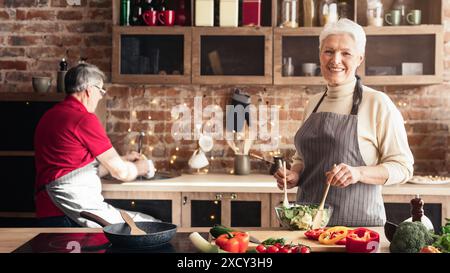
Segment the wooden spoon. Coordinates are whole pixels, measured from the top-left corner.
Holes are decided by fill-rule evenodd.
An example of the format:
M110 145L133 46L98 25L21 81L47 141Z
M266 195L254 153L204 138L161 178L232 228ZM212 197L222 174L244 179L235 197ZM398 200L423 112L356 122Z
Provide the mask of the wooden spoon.
M325 188L323 197L321 201L317 212L313 220L312 229L316 229L321 227L321 224L323 220L323 216L324 208L325 201L329 191L330 185L328 182ZM334 164L333 167L334 169L336 166L336 164Z
M286 167L286 161L283 162L284 176L284 198L283 205L285 208L289 208L290 206L290 205L287 194L287 185L286 170L287 172Z
M125 211L121 210L120 209L120 213L123 219L130 227L131 228L130 235L146 235L147 233L141 229L137 227L135 223L131 217Z

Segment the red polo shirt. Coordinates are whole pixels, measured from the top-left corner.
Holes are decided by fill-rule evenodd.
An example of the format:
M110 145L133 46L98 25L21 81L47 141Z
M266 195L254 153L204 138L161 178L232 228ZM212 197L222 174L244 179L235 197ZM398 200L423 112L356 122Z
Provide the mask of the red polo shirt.
M45 217L60 216L65 215L53 203L45 190L39 191L45 185L74 170L82 167L92 162L99 155L111 148L112 145L101 123L95 114L88 112L84 105L72 96L67 96L65 100L57 104L43 115L38 124L35 133L34 143L35 155L36 177L35 189L38 191L35 197L36 209L37 218Z

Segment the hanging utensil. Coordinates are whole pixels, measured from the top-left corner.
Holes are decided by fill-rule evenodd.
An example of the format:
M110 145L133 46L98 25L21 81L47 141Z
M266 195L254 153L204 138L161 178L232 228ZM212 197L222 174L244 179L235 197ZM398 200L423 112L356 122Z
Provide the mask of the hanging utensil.
M321 222L322 224L323 218L324 206L326 198L328 194L329 190L331 184L327 183L324 192L324 194L321 201L317 212L313 220L313 222L312 229L316 229L321 227ZM333 166L333 170L336 166L336 165L335 163Z
M290 205L287 194L287 183L286 170L287 172L286 167L286 163L284 160L283 164L284 178L284 197L283 206L289 209Z
M120 209L120 213L124 221L129 225L131 229L130 234L133 235L146 235L147 233L141 229L137 227L135 223L131 217L125 211L121 210Z
M253 153L249 153L250 157L252 157L259 160L263 161L267 163L274 164L274 162L266 159L261 156L258 155Z

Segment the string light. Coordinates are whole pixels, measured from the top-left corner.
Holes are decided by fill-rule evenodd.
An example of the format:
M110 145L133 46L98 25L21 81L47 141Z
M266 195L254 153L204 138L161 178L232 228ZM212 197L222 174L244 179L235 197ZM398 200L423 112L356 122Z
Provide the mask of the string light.
M132 117L135 118L136 118L137 114L137 112L136 111L132 111Z
M131 132L131 128L130 128L126 131Z
M149 114L148 119L151 120L151 116Z
M179 151L179 147L175 147L177 148L174 150Z
M230 174L234 174L234 170L233 169L229 171Z
M215 218L215 215L211 215L210 218L212 220L216 219Z

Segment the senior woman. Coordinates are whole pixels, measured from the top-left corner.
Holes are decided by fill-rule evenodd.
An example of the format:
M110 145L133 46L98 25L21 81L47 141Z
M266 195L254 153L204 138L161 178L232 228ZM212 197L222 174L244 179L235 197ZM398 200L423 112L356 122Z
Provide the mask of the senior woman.
M383 93L362 85L361 80L356 74L357 69L364 59L366 37L362 27L347 18L325 26L320 35L320 65L322 74L327 83L325 91L312 97L305 111L305 120L295 136L296 151L291 168L286 175L288 188L298 187L297 202L320 202L326 183L332 184L325 202L335 208L328 225L363 226L382 226L387 220L381 191L382 185L387 185L407 182L413 175L413 157L409 147L403 118L393 102ZM274 174L279 188L283 188L284 173L280 170Z

